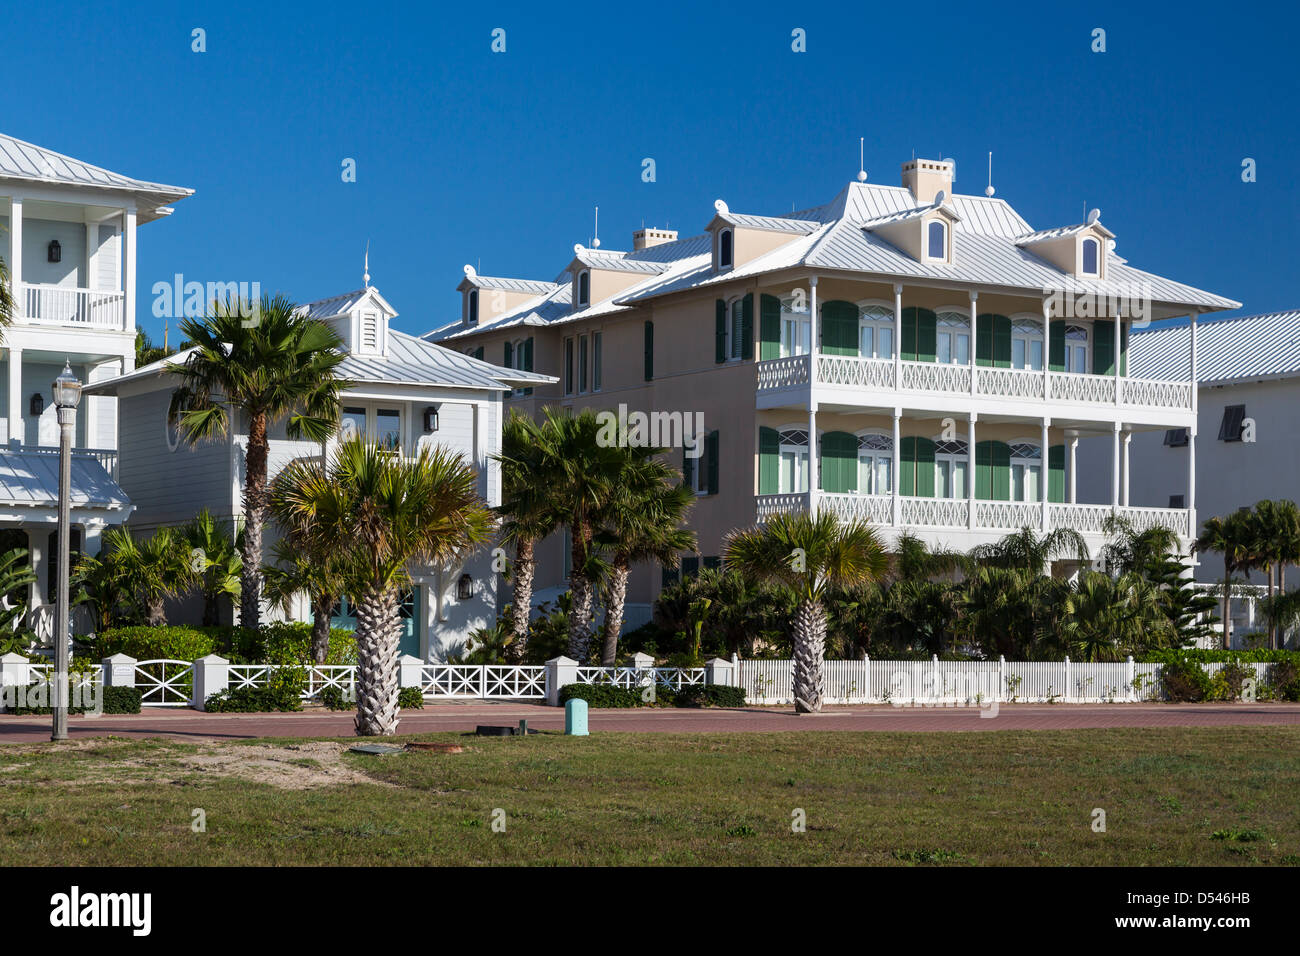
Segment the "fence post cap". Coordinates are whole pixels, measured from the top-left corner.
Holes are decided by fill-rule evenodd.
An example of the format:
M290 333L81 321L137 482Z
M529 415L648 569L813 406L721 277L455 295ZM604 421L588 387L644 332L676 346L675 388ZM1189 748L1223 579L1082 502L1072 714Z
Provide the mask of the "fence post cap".
M653 656L639 651L631 656L632 666L639 668L651 667L654 666L655 660Z
M205 664L230 664L229 660L217 654L213 653L194 660L194 665Z
M110 664L122 664L129 663L133 664L137 662L137 659L123 653L119 653L103 659L103 663Z
M0 664L25 664L29 662L26 656L14 652L11 652L0 655Z
M423 666L425 661L417 656L409 654L404 654L399 660L399 665L412 666Z
M562 655L544 662L548 665L552 664L561 665L578 665L577 661L564 655Z
M706 666L732 666L732 661L720 657L716 657L707 661L706 662Z
M1134 662L1134 659L1130 653L1127 658L1127 662L1131 664L1132 663Z
M999 661L1005 663L1005 656L1000 654L999 657Z

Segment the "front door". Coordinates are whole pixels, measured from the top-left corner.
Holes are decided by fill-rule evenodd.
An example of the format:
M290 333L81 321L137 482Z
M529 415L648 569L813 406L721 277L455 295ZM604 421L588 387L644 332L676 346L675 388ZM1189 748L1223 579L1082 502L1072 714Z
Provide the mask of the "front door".
M420 588L417 586L404 594L399 610L402 627L400 637L399 654L420 657L421 646L419 627L420 615L419 610L420 602L419 598ZM331 616L331 627L355 631L357 624L355 608L347 597L342 597L333 609Z

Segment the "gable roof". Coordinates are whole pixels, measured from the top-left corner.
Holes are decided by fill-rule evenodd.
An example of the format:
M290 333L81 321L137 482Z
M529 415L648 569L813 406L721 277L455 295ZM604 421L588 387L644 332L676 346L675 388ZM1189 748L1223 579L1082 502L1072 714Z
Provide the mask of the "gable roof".
M1198 322L1197 345L1197 371L1200 384L1231 383L1300 375L1300 310L1295 310ZM1133 376L1171 380L1188 378L1190 362L1190 325L1183 324L1139 331L1131 337L1130 360Z

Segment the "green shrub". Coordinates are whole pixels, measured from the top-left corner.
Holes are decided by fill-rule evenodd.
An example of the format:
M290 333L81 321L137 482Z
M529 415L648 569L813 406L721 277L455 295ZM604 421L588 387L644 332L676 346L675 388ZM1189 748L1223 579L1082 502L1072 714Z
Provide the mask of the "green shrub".
M53 713L50 704L51 687L44 681L28 683L21 701L16 696L10 697L8 692L17 691L15 686L5 688L6 693L0 699L3 699L7 712L19 715L49 715ZM84 702L77 704L77 698L74 693L69 701L68 714L84 714L90 709Z
M561 705L572 699L585 700L591 708L634 708L642 705L642 696L639 690L620 687L608 684L592 684L581 683L566 685L560 689L559 700Z
M1300 651L1264 648L1249 650L1191 649L1169 649L1150 652L1134 659L1141 663L1168 663L1176 661L1192 661L1200 663L1223 663L1234 661L1245 663L1271 663L1283 661L1290 661L1300 665Z
M197 628L178 626L153 627L145 626L128 626L103 630L94 643L93 656L100 660L116 654L125 654L138 660L165 659L192 661L216 652L219 646L213 635Z
M311 624L307 622L273 622L262 626L252 650L258 662L291 664L296 663L312 663L311 642ZM350 630L331 628L329 645L324 663L345 665L357 663L355 632Z
M350 710L355 707L355 702L351 695L336 687L327 687L320 692L318 700L326 709L333 711L341 711Z
M1255 677L1255 668L1235 660L1226 663L1212 679L1213 695L1214 699L1234 701L1240 700L1246 681Z
M205 708L212 712L237 712L241 713L260 712L289 712L302 710L301 694L305 686L305 673L297 668L281 668L272 672L264 685L225 690L209 696L205 702Z
M1169 700L1181 702L1196 702L1205 700L1212 695L1212 681L1199 662L1181 660L1165 664L1162 675L1166 694Z
M1268 686L1274 696L1287 701L1300 701L1300 664L1290 660L1275 662L1268 670L1267 675Z
M675 707L743 707L745 703L745 691L741 688L722 685L690 685L681 687L676 696Z
M133 687L121 687L112 686L103 688L103 713L110 714L137 714L141 712L142 700L142 693L140 689Z
M402 709L422 709L424 702L423 692L421 688L417 687L407 687L400 689L398 697L398 706Z

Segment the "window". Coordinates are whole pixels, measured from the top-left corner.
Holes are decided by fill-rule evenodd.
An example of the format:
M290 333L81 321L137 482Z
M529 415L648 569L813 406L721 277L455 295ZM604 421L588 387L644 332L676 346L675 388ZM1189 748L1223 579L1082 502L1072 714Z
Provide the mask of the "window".
M942 498L967 498L969 467L969 459L966 440L936 440L935 445L935 496Z
M521 371L532 371L533 361L532 353L533 345L532 337L507 342L505 352L505 367ZM520 395L531 394L531 388L517 388L512 391L512 395Z
M339 438L344 441L359 437L364 437L367 431L367 413L365 408L359 407L344 407L340 419Z
M392 451L400 450L402 443L402 432L401 411L394 409L377 408L375 412L375 423L374 436L380 447Z
M942 311L937 314L936 354L938 363L949 364L968 365L970 361L969 317L957 311Z
M927 227L926 258L933 260L946 260L947 228L946 224L939 220L931 220Z
M584 270L579 273L577 282L578 290L578 295L577 302L580 307L589 305L590 295L590 273Z
M574 391L574 341L572 337L569 337L564 340L564 395L572 395Z
M859 353L862 358L894 358L894 317L892 311L884 306L869 305L861 308L859 323Z
M403 421L401 409L367 406L349 406L343 408L340 418L339 439L344 440L357 438L378 443L380 447L390 451L400 451L404 446Z
M1085 374L1089 371L1088 365L1089 359L1089 331L1086 326L1074 325L1067 325L1065 329L1065 371L1074 373Z
M602 365L602 332L596 332L591 335L592 341L592 391L601 391Z
M1176 428L1166 430L1164 438L1164 445L1171 447L1187 447L1189 444L1189 428Z
M1218 438L1227 442L1240 442L1244 428L1245 404L1241 405L1230 405L1225 407Z
M467 325L478 325L479 293L477 289L471 289L468 294L466 321Z
M719 268L730 268L733 264L733 232L729 229L724 229L719 234L718 244L719 246Z
M795 311L793 298L786 298L781 301L780 328L780 357L788 357L809 354L811 350L811 327L810 314L805 304L802 312Z
M745 358L743 351L744 329L744 306L743 299L737 298L729 306L728 313L727 340L727 360L737 360Z
M1043 370L1043 328L1041 322L1030 319L1015 319L1012 325L1012 340L1011 367L1021 369Z
M1041 500L1042 461L1041 450L1038 444L1027 442L1013 442L1010 446L1010 470L1011 500L1033 502Z
M1099 242L1094 238L1085 238L1082 242L1082 267L1081 272L1086 275L1098 276Z
M1185 496L1181 494L1171 495L1170 494L1168 507L1171 509L1183 509L1186 507L1185 502Z
M719 432L715 430L705 435L697 436L698 445L696 449L683 449L682 470L684 484L698 495L710 495L718 493L719 455ZM698 457L692 457L689 452L695 450Z
M781 429L779 451L779 493L801 493L808 490L808 431L795 428Z
M866 433L858 436L858 461L859 465L858 488L859 493L882 495L892 493L892 436L879 433Z
M579 394L588 392L588 339L586 335L578 336L578 390Z

